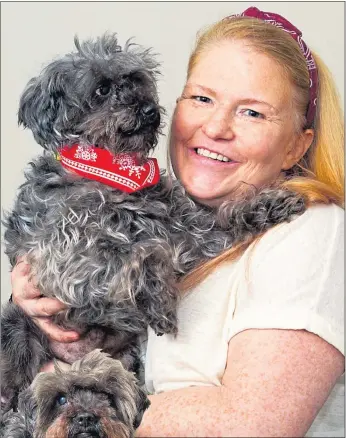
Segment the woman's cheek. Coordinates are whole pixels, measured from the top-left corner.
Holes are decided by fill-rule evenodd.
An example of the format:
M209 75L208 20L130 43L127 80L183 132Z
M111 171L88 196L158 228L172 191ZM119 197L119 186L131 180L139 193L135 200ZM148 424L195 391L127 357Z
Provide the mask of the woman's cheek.
M182 109L177 109L174 115L173 121L172 124L172 130L173 138L175 141L179 140L183 140L187 138L189 134L189 124L188 119L189 121L188 115L186 110Z
M240 155L244 157L248 161L254 161L259 163L263 163L270 162L273 157L273 152L275 155L275 150L273 151L273 145L271 139L264 135L257 129L251 129L251 125L248 129L244 129L242 133L239 133L238 138L240 140L238 143L238 151Z
M173 171L178 179L180 176L180 168L184 162L183 155L183 142L179 135L179 131L177 128L175 123L172 123L172 127L171 132L169 150L170 160L173 167Z
M173 117L172 126L175 133L176 138L181 139L186 141L191 139L194 135L201 127L205 121L208 117L208 111L204 108L197 108L190 100L186 99L178 103Z

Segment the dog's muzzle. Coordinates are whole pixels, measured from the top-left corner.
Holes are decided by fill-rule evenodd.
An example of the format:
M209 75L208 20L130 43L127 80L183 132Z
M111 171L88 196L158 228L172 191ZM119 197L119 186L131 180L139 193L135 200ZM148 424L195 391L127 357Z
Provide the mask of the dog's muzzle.
M153 103L145 103L140 109L140 113L142 118L144 122L145 123L149 125L156 125L155 128L159 126L160 122L160 113L158 107Z
M99 437L99 418L93 414L88 412L78 413L72 420L73 426L73 437L84 438L95 438Z
M160 111L159 106L154 103L150 102L146 102L139 107L136 114L137 120L137 126L133 128L129 129L124 129L121 127L119 128L119 132L126 136L130 136L136 134L143 134L155 131L159 127L161 120Z

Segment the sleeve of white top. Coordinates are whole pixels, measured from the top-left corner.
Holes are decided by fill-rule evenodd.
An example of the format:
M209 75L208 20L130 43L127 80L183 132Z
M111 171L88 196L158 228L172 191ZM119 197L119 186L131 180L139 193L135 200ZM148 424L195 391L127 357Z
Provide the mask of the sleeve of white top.
M327 206L312 206L303 215L290 222L271 229L259 242L251 247L242 257L238 279L233 290L236 295L235 308L228 320L228 338L230 339L236 334L247 329L304 329L316 334L334 346L344 354L344 210L334 205Z

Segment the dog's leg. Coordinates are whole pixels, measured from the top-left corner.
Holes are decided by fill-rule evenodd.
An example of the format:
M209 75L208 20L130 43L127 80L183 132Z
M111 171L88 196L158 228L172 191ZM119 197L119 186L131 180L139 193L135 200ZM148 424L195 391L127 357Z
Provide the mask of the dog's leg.
M37 407L32 390L30 387L20 393L18 397L18 407L17 412L11 410L7 412L1 417L0 426L0 438L33 438L34 434Z
M27 429L27 423L23 414L18 412L10 411L5 413L2 417L0 421L0 438L33 438L32 432Z
M182 196L177 187L174 193L173 229L172 227L173 245L179 253L176 258L178 268L177 273L180 277L188 273L200 264L217 256L224 251L232 247L238 243L247 241L263 233L274 226L292 220L295 216L303 214L306 209L305 201L303 197L291 191L277 188L267 188L255 194L247 195L245 199L225 202L216 211L211 208L196 204ZM176 230L181 230L177 234Z
M1 383L2 409L4 412L16 406L18 393L28 387L44 363L50 360L52 357L50 352L48 339L45 335L31 319L17 306L13 303L9 303L2 308L1 323Z
M123 292L134 304L140 319L140 324L144 327L148 325L158 334L168 333L173 334L177 334L177 318L176 314L177 302L179 295L176 285L176 276L174 266L176 256L174 252L174 248L161 239L153 239L155 238L133 244L128 262L121 272L119 277L122 283L120 286ZM134 324L136 323L129 318L126 324ZM126 330L126 325L124 325L124 330Z
M229 229L234 243L242 241L251 236L255 236L266 231L276 225L292 220L295 216L303 214L307 208L303 197L291 191L277 188L266 188L248 199L240 202L223 204L218 213L217 220L223 229Z

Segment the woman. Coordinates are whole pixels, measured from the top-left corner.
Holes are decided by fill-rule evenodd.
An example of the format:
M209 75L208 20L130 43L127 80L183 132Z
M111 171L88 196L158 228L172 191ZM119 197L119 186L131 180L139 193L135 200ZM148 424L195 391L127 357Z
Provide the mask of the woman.
M179 333L177 338L167 336L157 337L149 330L146 358L146 385L153 394L137 436L304 436L343 436L342 385L337 383L344 370L343 321L343 209L343 127L341 113L332 79L322 61L308 50L300 38L299 31L282 17L250 8L240 17L229 17L211 27L200 36L190 59L186 85L176 107L171 130L170 153L174 171L191 197L204 204L217 207L225 200L237 198L251 186L261 187L276 182L304 194L310 207L305 214L291 222L272 229L255 242L234 248L192 273L181 283L182 299L179 310ZM40 297L27 280L28 266L21 262L12 272L13 298L54 339L64 342L75 340L74 332L64 332L49 323L49 316L63 307L54 300Z

